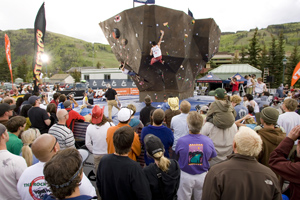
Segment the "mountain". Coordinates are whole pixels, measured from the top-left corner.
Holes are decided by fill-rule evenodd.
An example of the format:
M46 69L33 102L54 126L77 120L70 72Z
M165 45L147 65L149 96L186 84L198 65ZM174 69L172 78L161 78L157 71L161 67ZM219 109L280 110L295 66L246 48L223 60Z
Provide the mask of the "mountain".
M110 46L105 44L95 43L94 44L78 39L47 31L45 37L45 51L50 57L49 62L47 65L48 72L55 73L67 70L72 67L98 66L98 67L102 66L106 68L114 68L119 66L119 64L111 50ZM13 69L20 65L22 59L26 58L27 69L31 69L33 56L33 29L22 29L18 30L0 31L0 57L0 64L5 57L4 38L5 33L9 36L11 44L12 63ZM270 25L266 28L258 30L258 35L261 46L265 44L269 49L272 38L272 34L276 39L282 30L285 38L285 52L291 52L295 44L299 45L300 22L294 22L296 23L291 23L275 25ZM253 36L254 32L254 28L248 31L238 31L235 33L226 32L222 33L219 50L219 52L234 52L243 48L241 47L248 47L249 41Z

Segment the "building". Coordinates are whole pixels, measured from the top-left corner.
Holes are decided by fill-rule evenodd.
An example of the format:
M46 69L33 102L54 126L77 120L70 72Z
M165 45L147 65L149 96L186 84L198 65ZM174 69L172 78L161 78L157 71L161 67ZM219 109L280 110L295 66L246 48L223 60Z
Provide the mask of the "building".
M75 81L75 79L69 74L56 74L52 76L49 80L49 82L54 84L55 83L66 83L66 84L70 83L74 83Z

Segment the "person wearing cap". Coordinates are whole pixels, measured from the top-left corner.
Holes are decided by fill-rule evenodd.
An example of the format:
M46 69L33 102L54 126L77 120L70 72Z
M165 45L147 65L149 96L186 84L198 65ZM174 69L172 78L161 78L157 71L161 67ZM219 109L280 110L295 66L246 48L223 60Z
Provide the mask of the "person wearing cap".
M131 110L127 108L121 108L117 114L119 123L115 126L108 127L106 139L107 145L107 153L110 154L114 153L115 151L113 138L115 131L122 127L126 126L130 127L129 122L131 118L132 110ZM136 161L136 157L140 155L141 153L141 145L138 134L134 132L134 139L132 144L131 149L128 154L128 157L135 161Z
M132 146L136 137L136 135L133 130L130 126L123 126L118 129L114 132L112 140L113 140L114 150L113 154L106 155L102 158L97 171L96 182L98 190L100 195L103 200L124 199L131 199L148 200L152 199L149 184L144 173L143 173L142 169L138 163L130 159L129 155L132 150ZM123 108L118 112L121 112Z
M167 125L168 128L172 127L171 126L171 121L173 117L180 114L182 112L179 109L179 98L177 97L169 97L168 100L168 105L171 107L165 111L165 121Z
M22 116L15 116L8 121L6 126L8 131L9 136L9 140L6 144L7 148L8 151L16 155L20 155L21 150L23 146L23 143L21 139L19 138L23 131L24 131L26 124L26 118Z
M179 158L178 161L181 170L180 185L177 194L179 200L191 199L191 196L194 196L194 199L201 200L202 192L202 188L205 176L210 166L208 161L217 155L212 140L206 136L202 135L200 132L203 124L203 120L200 114L195 111L191 111L187 117L187 121L189 130L189 134L182 137L178 140L175 150L175 152Z
M293 148L294 144L300 136L300 125L297 125L290 131L287 137L285 137L283 141L279 144L273 152L271 152L269 159L269 165L272 170L276 173L281 176L282 180L290 181L289 182L289 191L290 189L289 196L290 200L298 200L300 195L300 186L299 182L300 170L300 142L298 141L296 149L297 149L295 159L294 157L294 162L288 159L288 156L290 152Z
M20 156L15 155L11 153L7 150L6 143L8 142L9 138L6 128L3 124L0 124L0 178L0 199L21 199L20 196L17 191L17 187L16 186L19 180L21 175L23 172L27 167L27 165L24 158Z
M112 108L115 107L119 110L120 110L119 105L118 107L118 103L120 103L118 98L116 90L112 89L111 85L109 83L107 85L106 84L107 90L104 95L105 96L107 100L108 110L109 119L112 119Z
M13 116L13 110L15 109L16 105L10 105L6 103L1 103L0 106L0 123L4 125L5 127L6 125L6 124L11 116Z
M92 113L91 124L89 124L86 130L85 140L85 144L88 149L92 154L93 152L94 160L94 164L95 170L97 173L97 169L100 161L103 156L107 154L107 146L106 137L108 128L115 125L104 115L104 108L105 107L101 108L97 105L96 104L92 110Z
M50 188L45 180L44 174L43 170L46 162L50 160L60 149L59 143L58 143L56 138L52 135L45 133L35 139L31 146L32 151L35 156L39 161L38 163L31 166L26 169L22 174L18 182L17 186L17 190L22 200L35 199L42 199L47 194L51 194ZM95 189L87 177L83 173L83 177L79 188L81 194L86 195L96 196L96 192ZM62 168L68 170L69 166L64 162ZM53 172L56 172L60 167L59 167Z
M32 95L34 96L29 97L28 101L32 106L28 111L28 116L30 120L31 124L31 128L36 128L40 130L41 134L46 133L48 132L50 124L51 124L50 116L51 115L47 113L47 111L41 108L40 107L40 97L38 96Z
M262 141L259 135L253 130L247 127L241 127L234 137L233 146L234 153L229 156L227 160L211 167L206 176L203 187L202 199L216 200L223 199L250 199L252 200L265 199L282 200L281 191L279 182L274 172L269 168L259 163L255 158L262 151Z
M63 104L66 110L69 114L69 117L66 122L66 126L72 130L73 132L74 130L74 123L75 121L79 121L84 122L85 120L86 119L77 112L72 109L72 104L70 100L66 100Z
M148 94L144 99L145 107L141 109L140 114L140 119L145 127L150 121L150 112L155 109L157 109L151 105L152 101L150 96Z
M211 123L221 129L225 129L229 128L234 124L235 120L236 113L230 102L227 98L227 93L225 89L221 88L218 88L214 91L210 91L208 95L213 96L215 97L215 101L210 106L207 114L206 121Z
M45 165L44 169L44 173L45 179L49 185L52 192L52 195L45 194L44 200L69 199L85 200L94 199L92 196L86 195L81 195L79 187L81 183L83 176L83 164L84 160L77 149L66 149L62 150L52 157Z
M163 123L165 114L163 110L161 109L155 109L152 116L153 121L153 125L149 125L145 127L142 129L141 138L143 145L144 139L148 134L152 134L160 138L161 142L164 144L164 148L168 150L164 152L164 156L168 158L169 158L169 151L168 151L172 146L174 142L174 137L173 133L171 129L167 127L162 124ZM154 162L155 161L151 158L153 157L148 157L147 154L144 154L144 158L146 165L150 165L149 164Z
M271 107L266 107L261 111L260 116L261 125L263 125L255 129L255 130L261 138L263 143L262 144L262 150L258 156L257 159L260 163L268 167L270 167L268 163L270 154L279 144L286 136L285 132L284 132L283 128L277 125L277 121L279 116L279 112L275 109Z
M173 159L176 159L175 150L176 145L179 138L181 137L189 134L189 131L187 123L187 117L189 112L191 108L191 104L188 101L184 100L180 103L180 109L181 113L178 115L174 116L171 120L171 125L170 127L174 134L174 142L171 150L169 151L172 151L171 155Z
M163 144L159 138L152 134L148 134L144 139L145 148L148 155L153 158L155 162L150 164L150 165L145 167L143 170L149 182L152 195L152 199L167 199L174 200L177 195L177 191L179 187L180 177L181 170L177 161L173 159L169 159L164 157L164 153L165 149Z
M232 95L230 99L231 103L231 104L234 108L236 113L235 121L240 119L247 115L248 113L248 108L241 104L241 100L242 100L240 96L236 95Z
M59 144L61 149L63 149L71 147L75 148L75 141L73 132L67 127L66 126L66 121L67 121L69 117L69 113L65 110L67 109L61 109L57 111L57 114L58 122L51 127L48 132L50 134L54 136L57 140Z
M200 112L199 112L203 119L203 126L206 121L207 111L208 113L209 107L205 105L200 108Z

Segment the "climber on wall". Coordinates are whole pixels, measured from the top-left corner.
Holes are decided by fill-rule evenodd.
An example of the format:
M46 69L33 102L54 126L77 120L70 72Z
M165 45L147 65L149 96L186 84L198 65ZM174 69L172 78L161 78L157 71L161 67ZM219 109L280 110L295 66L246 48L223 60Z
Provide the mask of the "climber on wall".
M153 56L153 58L151 60L150 65L153 65L154 63L159 61L160 63L164 64L164 61L162 59L162 55L160 47L160 45L164 35L164 31L162 30L160 30L161 34L159 42L157 43L154 41L152 41L152 45L150 53L150 56L154 55Z

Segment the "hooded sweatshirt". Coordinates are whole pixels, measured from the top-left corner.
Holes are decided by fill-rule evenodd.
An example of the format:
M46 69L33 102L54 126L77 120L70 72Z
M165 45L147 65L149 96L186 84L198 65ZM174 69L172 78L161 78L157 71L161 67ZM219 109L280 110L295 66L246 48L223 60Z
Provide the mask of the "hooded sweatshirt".
M286 136L286 134L278 127L274 128L263 128L259 130L257 130L258 135L260 135L263 142L262 149L262 150L258 157L258 161L262 164L268 167L269 167L269 160L270 154L279 144Z
M226 129L232 126L235 121L236 112L234 108L232 106L230 101L228 100L215 100L210 106L207 114L206 121L213 123L216 126L221 129Z
M152 163L148 166L143 169L144 172L149 182L152 195L152 199L159 200L173 200L174 195L177 194L178 186L179 188L180 177L180 173L181 171L177 162L176 160L170 159L171 163L167 172L164 172L160 169L159 169L155 163ZM158 179L156 174L161 173L163 185L161 187ZM164 198L162 194L162 190L163 190L164 196Z

